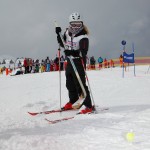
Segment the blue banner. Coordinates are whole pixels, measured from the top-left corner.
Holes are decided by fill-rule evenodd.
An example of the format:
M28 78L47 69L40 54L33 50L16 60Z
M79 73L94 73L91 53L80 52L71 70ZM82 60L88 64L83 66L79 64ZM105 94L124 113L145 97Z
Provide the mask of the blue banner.
M123 52L123 62L128 63L134 63L135 62L134 59L134 53L130 54L128 54L125 52Z

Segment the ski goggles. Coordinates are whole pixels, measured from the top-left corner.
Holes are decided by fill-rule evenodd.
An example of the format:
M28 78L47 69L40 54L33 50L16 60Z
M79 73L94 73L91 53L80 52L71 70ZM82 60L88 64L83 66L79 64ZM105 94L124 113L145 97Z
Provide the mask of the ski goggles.
M81 28L83 24L81 23L83 22L71 22L70 25L72 28Z

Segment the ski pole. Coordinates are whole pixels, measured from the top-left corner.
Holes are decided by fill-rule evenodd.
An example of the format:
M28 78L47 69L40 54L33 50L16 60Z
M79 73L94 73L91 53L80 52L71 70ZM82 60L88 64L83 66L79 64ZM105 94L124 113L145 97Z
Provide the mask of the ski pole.
M148 74L150 69L150 64L147 71L147 75Z
M84 70L86 78L90 92L92 100L94 106L95 112L97 112L96 109L96 107L94 99L91 88L90 84L86 70L84 66L84 64L83 59L81 59Z
M79 83L83 92L85 98L87 96L86 92L80 77L75 65L71 57L68 57L70 61L75 73ZM59 35L62 41L64 48L65 49L67 49L67 47L66 47L64 39L61 33L59 33ZM57 23L56 22L55 20L55 26L58 27Z
M60 86L59 90L60 100L60 111L61 109L61 76L60 63L60 44L58 50L59 63L59 88Z

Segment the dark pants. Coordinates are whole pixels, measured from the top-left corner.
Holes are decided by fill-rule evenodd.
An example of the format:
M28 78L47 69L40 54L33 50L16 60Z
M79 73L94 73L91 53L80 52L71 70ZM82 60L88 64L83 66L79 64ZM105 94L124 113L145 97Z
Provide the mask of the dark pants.
M82 94L82 90L80 85L73 68L69 60L67 60L68 64L67 62L66 73L66 86L68 90L69 94L70 103L74 103L78 100L80 95ZM73 59L75 65L82 82L85 89L87 95L83 103L86 106L90 108L92 107L90 95L88 88L86 85L86 83L85 72L81 61L78 57L78 59Z
M29 73L29 66L26 66L25 69L25 74Z

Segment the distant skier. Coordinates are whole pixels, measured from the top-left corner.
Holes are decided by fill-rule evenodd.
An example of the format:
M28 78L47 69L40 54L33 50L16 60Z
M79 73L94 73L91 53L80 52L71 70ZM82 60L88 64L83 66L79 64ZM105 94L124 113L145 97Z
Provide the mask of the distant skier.
M72 105L78 100L80 95L82 95L82 90L80 85L73 68L70 61L68 57L71 56L76 67L84 87L87 95L83 103L81 109L80 107L79 113L81 113L83 114L92 112L92 106L90 94L87 86L86 85L86 81L84 67L86 67L86 56L88 51L89 43L88 35L88 31L83 22L79 13L75 12L76 13L72 13L69 18L69 26L64 34L64 39L68 48L69 49L65 49L64 52L67 57L66 77L66 86L68 90L69 94L69 101L64 107L64 109L72 109ZM63 47L63 44L59 35L59 32L61 32L61 28L60 27L56 27L57 39L59 44ZM82 63L82 58L84 63L83 65Z

